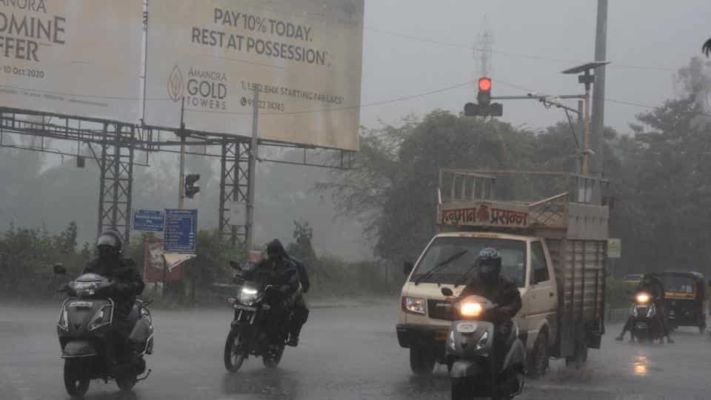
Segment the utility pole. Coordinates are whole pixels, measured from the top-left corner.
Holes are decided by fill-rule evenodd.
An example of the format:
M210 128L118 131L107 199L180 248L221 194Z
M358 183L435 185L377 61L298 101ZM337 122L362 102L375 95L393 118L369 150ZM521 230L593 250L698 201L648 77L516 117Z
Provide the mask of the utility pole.
M183 96L181 106L180 123L180 127L179 131L181 143L180 148L180 155L179 178L179 196L178 209L184 209L185 191L184 183L185 181L185 148L186 136L184 118L184 98Z
M255 87L253 97L253 115L252 134L250 147L249 162L248 168L249 168L247 209L246 230L246 247L247 251L251 250L254 242L254 213L255 191L256 162L258 155L258 138L259 98L259 92Z
M605 90L606 66L603 65L595 69L595 83L593 92L592 107L592 125L591 148L595 154L592 165L592 171L593 175L602 175L604 170L604 161L603 157L604 145L604 137L603 139L604 125ZM608 0L598 0L595 50L594 61L601 62L606 60L607 25L608 17Z

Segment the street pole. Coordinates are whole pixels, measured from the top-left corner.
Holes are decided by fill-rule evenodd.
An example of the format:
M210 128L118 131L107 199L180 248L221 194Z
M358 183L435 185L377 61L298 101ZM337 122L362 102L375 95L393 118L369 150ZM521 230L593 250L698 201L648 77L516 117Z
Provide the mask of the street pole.
M185 190L184 186L185 178L185 145L186 139L185 135L184 112L184 98L183 96L181 106L180 127L179 131L181 143L180 148L180 155L179 178L179 196L178 209L184 209Z
M591 146L595 156L593 159L592 172L595 175L602 175L604 170L604 159L603 155L604 149L604 119L605 97L605 89L606 67L603 65L595 69L595 82L592 101L592 135ZM598 0L596 32L595 49L595 61L606 61L607 24L608 18L608 0Z
M589 85L586 85L585 95L583 100L584 104L583 139L583 153L581 170L581 174L588 177L589 173L590 145L590 90Z
M254 241L254 213L255 191L256 162L258 154L258 129L259 107L259 91L255 88L253 96L253 114L252 133L249 156L248 189L247 209L246 232L246 250L251 251Z

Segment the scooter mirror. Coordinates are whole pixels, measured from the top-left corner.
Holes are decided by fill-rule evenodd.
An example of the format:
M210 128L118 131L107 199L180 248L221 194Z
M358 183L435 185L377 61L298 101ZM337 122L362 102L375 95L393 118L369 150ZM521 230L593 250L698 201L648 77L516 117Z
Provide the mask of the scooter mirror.
M453 291L449 288L445 287L441 289L441 293L445 296L449 297L453 296Z
M61 264L55 264L53 267L54 274L61 275L65 275L67 272L65 267Z

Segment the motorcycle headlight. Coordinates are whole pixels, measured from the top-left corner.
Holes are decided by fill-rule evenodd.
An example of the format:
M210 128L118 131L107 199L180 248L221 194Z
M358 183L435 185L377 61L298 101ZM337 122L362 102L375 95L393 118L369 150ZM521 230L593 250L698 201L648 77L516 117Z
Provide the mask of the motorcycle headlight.
M460 314L464 317L477 317L481 315L483 308L481 304L476 302L465 302L460 305Z
M649 294L645 293L639 293L636 297L636 299L637 303L642 304L646 304L649 302L650 298Z
M60 312L60 314L58 322L58 327L64 331L68 331L69 330L68 323L67 310L65 306L63 306Z
M413 313L422 315L426 314L426 304L424 299L420 298L407 297L403 297L402 305L404 310L405 311Z
M89 323L88 326L89 331L92 331L107 325L111 324L113 315L113 309L112 305L108 304L99 309L92 318Z
M257 299L258 295L258 289L251 287L242 287L239 294L239 303L249 306L253 305Z

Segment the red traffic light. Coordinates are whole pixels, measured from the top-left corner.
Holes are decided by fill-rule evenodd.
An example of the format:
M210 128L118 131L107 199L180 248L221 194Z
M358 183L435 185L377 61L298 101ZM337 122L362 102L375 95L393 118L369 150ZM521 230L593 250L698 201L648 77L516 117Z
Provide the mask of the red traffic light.
M486 77L483 77L479 79L478 83L478 87L479 91L487 92L491 91L492 86L492 82L490 78Z

